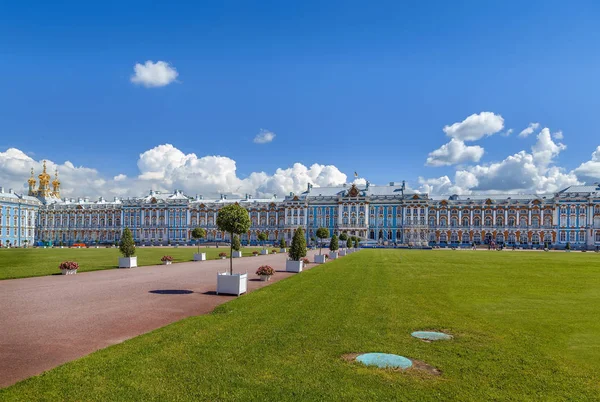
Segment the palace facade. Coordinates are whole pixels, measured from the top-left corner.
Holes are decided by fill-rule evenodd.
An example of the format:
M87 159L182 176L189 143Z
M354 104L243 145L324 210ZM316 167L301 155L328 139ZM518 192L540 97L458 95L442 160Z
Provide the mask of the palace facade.
M218 198L191 197L178 190L171 193L151 191L144 197L91 200L87 198L60 198L60 184L57 171L51 184L44 164L37 189L32 170L28 195L0 192L1 229L0 240L5 245L24 246L24 242L67 245L75 243L112 244L118 241L124 228L129 226L137 244L187 244L192 242L191 230L199 225L207 230L207 241L227 241L229 236L216 228L216 216L221 207L230 203L239 203L249 211L252 227L241 239L245 244L257 244L257 234L264 231L272 242L284 239L289 243L296 228L303 227L310 241L319 227L327 227L331 233L344 233L380 243L451 246L493 243L534 249L548 243L554 247L564 248L568 243L573 248L594 249L600 245L600 185L572 186L554 194L509 194L503 195L433 196L405 191L404 183L390 183L384 186L351 184L335 187L308 187L303 193L265 198L241 197L222 195Z

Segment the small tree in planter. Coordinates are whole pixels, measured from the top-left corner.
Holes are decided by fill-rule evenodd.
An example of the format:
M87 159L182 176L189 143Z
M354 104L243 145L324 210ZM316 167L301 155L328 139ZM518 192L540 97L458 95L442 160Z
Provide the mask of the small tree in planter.
M163 265L171 265L173 260L172 256L168 255L166 255L162 257L161 260L163 263Z
M230 233L232 240L230 250L233 255L233 236L247 233L251 226L251 222L248 211L235 202L220 209L217 216L217 227L222 231ZM232 257L230 257L230 270L229 274L225 273L218 273L217 282L217 294L222 293L235 294L239 295L246 292L247 288L247 273L233 275Z
M286 261L286 271L291 272L301 272L303 267L303 262L301 259L306 256L307 251L306 246L306 242L303 229L300 227L295 231L289 253L290 260Z
M266 233L265 232L261 232L259 233L258 233L257 237L263 248L261 252L261 254L265 255L269 253L268 252L265 247L265 243L268 239L268 237Z
M221 259L225 259L227 257L227 253L223 252L219 253L220 260Z
M137 267L137 257L135 257L135 246L130 228L126 227L123 232L123 233L119 247L120 251L124 258L119 258L119 268L126 268Z
M62 275L65 275L76 274L79 267L78 263L77 263L73 261L64 261L66 262L62 262L59 266L60 271L61 270Z
M264 266L259 267L256 272L256 275L260 276L261 281L269 281L272 275L273 276L275 272L275 271L272 267L268 265L264 265Z
M286 242L284 238L281 238L280 241L280 252L285 253L287 251L286 248Z
M233 252L232 257L234 258L238 258L242 257L241 246L241 245L239 237L240 236L234 235L232 241L232 246Z
M355 249L359 249L359 242L358 238L355 238L354 243L354 247Z
M338 239L337 235L334 234L331 239L329 247L330 252L329 254L329 258L332 259L337 259L338 255L338 252L337 252L339 248Z
M571 249L570 242L567 242L565 248L566 251L570 251Z
M343 241L345 242L348 238L347 234L343 232L339 236L339 240Z
M352 248L352 239L348 238L346 242L346 246L348 249Z
M193 261L202 261L206 260L206 253L200 253L200 240L206 237L206 230L200 227L195 227L192 231L191 235L194 240L196 240L198 251L195 255L194 253Z
M252 251L252 255L254 256L258 256L259 252L258 254L258 251Z
M319 255L315 255L314 258L315 263L323 263L326 261L325 256L322 255L322 247L323 239L324 239L329 237L329 231L327 228L323 227L319 227L316 232L316 237L319 238L319 246L320 250Z

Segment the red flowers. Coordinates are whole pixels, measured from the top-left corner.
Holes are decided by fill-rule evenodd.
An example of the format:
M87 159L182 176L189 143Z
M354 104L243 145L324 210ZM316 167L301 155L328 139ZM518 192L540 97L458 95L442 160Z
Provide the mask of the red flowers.
M228 255L224 252L220 252L222 253L219 253L219 257L225 257Z
M310 263L310 260L307 258L302 258L301 261L302 261L304 265L306 265Z
M171 262L173 261L173 257L169 255L166 255L161 258L162 263L163 262Z
M272 267L268 265L264 265L259 267L256 272L256 275L260 275L258 276L265 275L270 276L274 275L275 271Z
M73 261L64 261L66 262L62 262L59 266L59 269L64 270L77 270L79 267L78 263L77 263Z

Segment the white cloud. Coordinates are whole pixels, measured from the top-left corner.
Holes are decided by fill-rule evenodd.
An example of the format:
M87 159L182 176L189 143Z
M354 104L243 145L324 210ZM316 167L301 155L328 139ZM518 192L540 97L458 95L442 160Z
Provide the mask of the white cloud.
M137 63L134 67L135 74L131 76L131 82L137 84L147 87L160 87L165 86L175 81L178 76L178 71L168 63L163 61L158 61L154 64L150 59L144 64Z
M500 135L507 137L510 136L513 132L514 131L512 128L505 131L505 132Z
M519 134L518 136L522 138L526 137L534 133L534 131L538 129L540 125L540 124L536 122L537 123L530 123L527 128L523 129Z
M268 130L261 129L259 133L254 138L253 142L259 144L269 143L273 141L276 135L276 134Z
M122 181L127 179L127 176L123 174L119 174L119 175L113 177L113 180L119 182L117 181Z
M463 141L453 138L451 141L437 149L429 153L426 163L429 166L446 166L466 162L478 162L484 154L484 149L479 146L466 146Z
M455 172L454 181L447 176L436 178L419 178L420 191L436 194L469 194L473 192L494 193L522 192L541 193L552 193L568 186L581 183L576 170L568 172L554 164L556 157L567 147L561 143L556 143L551 139L549 128L545 128L538 134L536 143L531 147L531 152L521 151L507 157L503 161L464 168ZM592 157L599 159L596 166L594 161L584 163L578 169L582 176L597 173L600 178L600 147Z
M496 133L502 130L504 126L504 120L501 115L497 115L492 112L482 112L480 113L471 115L461 122L457 122L449 126L445 126L443 129L447 136L463 141L474 141Z
M574 171L578 178L588 184L591 184L600 181L600 147L599 145L592 154L591 160L583 163L577 168Z
M554 133L553 132L552 137L556 140L560 140L564 139L564 136L562 131L558 131Z

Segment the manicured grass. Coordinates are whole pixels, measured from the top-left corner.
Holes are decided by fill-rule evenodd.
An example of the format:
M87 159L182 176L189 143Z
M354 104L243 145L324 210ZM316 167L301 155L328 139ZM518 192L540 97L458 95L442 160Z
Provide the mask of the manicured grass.
M600 254L582 253L363 250L339 260L330 262L222 305L211 314L190 318L96 353L0 391L0 400L99 400L339 400L476 401L501 400L600 400ZM416 371L398 372L370 368L342 360L341 355L354 352L391 352L423 361L442 370L441 377ZM444 330L456 336L452 341L428 343L410 337L414 330Z
M84 248L80 249L72 248L49 248L45 249L41 248L0 249L0 279L7 279L49 275L60 273L58 267L61 262L68 260L77 261L80 266L79 272L117 268L118 264L118 258L121 256L117 248ZM171 255L175 262L193 261L193 254L197 252L197 247L136 247L136 254L138 261L138 266L156 265L161 263L161 257L165 255ZM217 259L219 253L224 252L229 256L229 247L222 247L218 248L201 248L201 252L205 252L208 259ZM250 256L253 251L261 248L242 248L243 256Z

